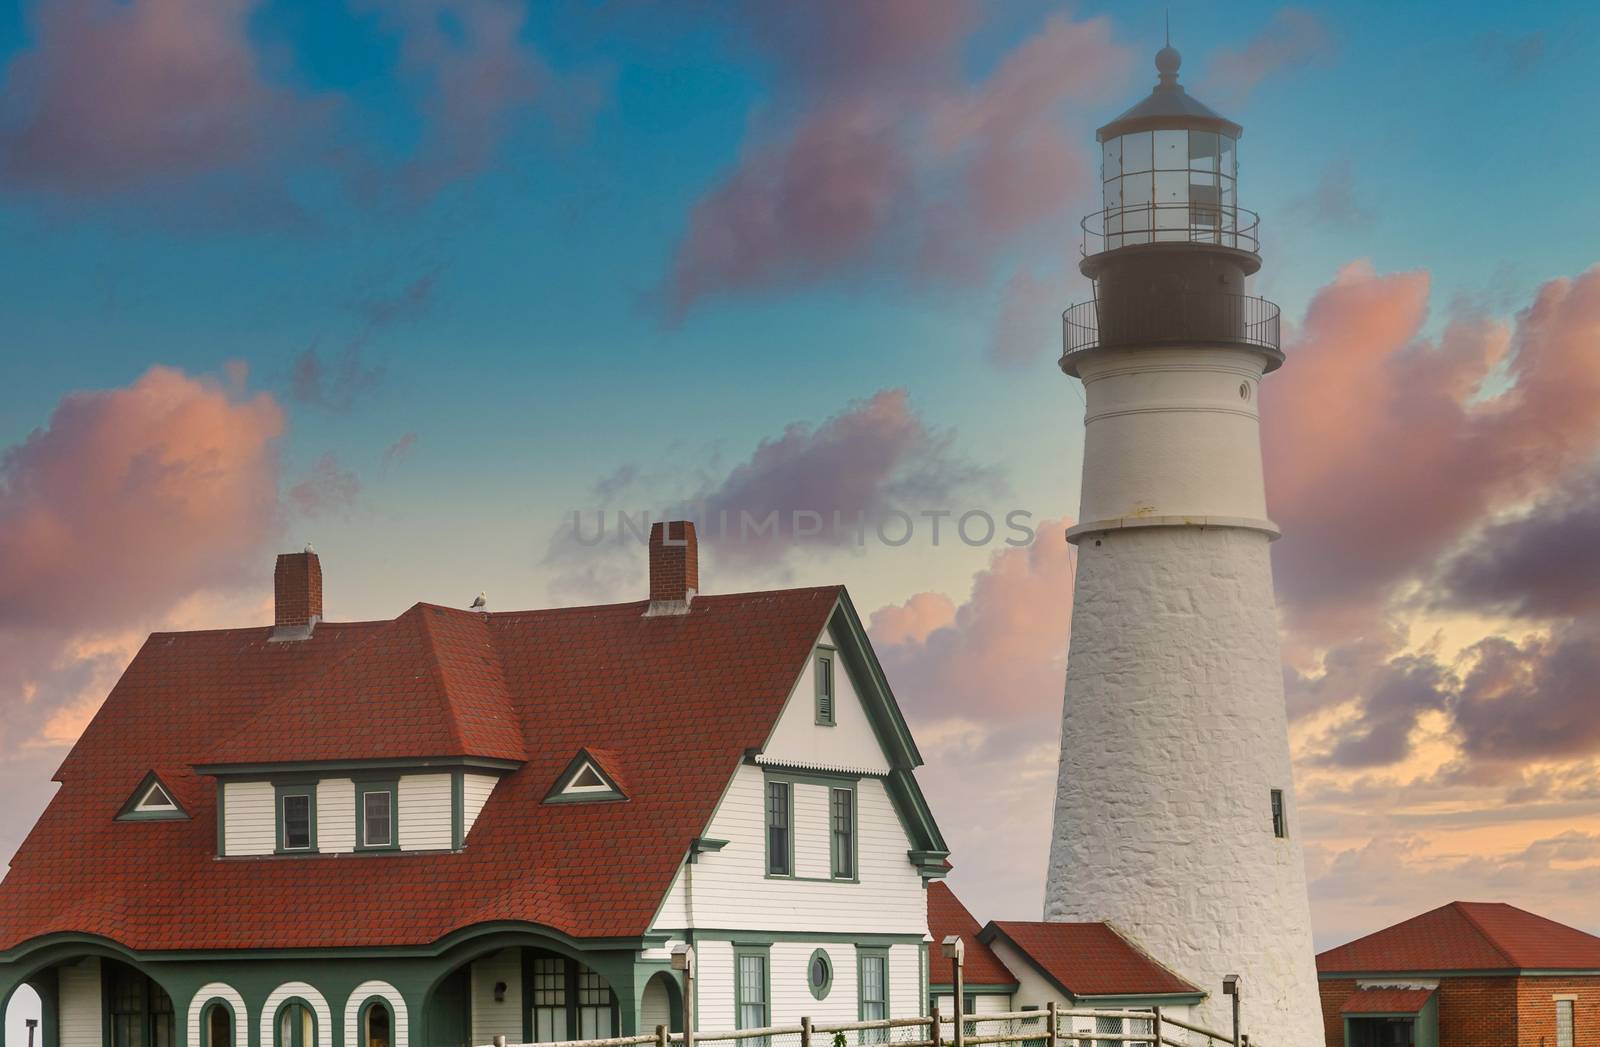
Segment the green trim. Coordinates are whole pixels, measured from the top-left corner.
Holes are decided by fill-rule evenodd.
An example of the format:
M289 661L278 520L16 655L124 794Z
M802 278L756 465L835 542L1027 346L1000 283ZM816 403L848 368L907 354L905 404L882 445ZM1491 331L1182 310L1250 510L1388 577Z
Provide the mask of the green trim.
M321 1029L317 1010L310 1002L299 996L290 996L281 1002L274 1012L271 1024L273 1047L330 1047L332 1046L314 1043ZM303 1007L311 1016L311 1026L313 1030L313 1044L304 1044L303 1025L296 1027L292 1033L290 1043L286 1044L280 1042L279 1035L283 1011L292 1006Z
M880 778L884 777L851 771L832 771L820 769L798 768L778 763L752 760L753 765L759 767L768 778L792 783L829 787L848 785L853 786L864 778Z
M1600 975L1600 968L1573 968L1551 969L1519 968L1502 968L1498 969L1456 969L1381 971L1318 971L1318 980L1365 980L1385 978L1412 980L1423 978L1468 977L1575 977Z
M763 814L764 874L767 879L796 879L796 859L794 844L794 780L786 776L768 774L763 777L762 798ZM787 838L787 871L775 871L771 845L772 835L772 788L774 784L783 784L787 808L785 829Z
M850 932L801 931L771 931L723 928L695 928L692 933L697 941L726 941L738 944L752 944L769 945L781 942L800 942L850 945L854 944L875 947L923 943L923 936L915 933L891 934L862 934ZM669 938L681 938L688 933L684 928L663 932Z
M307 785L275 784L274 802L276 854L318 854L317 811L317 789L314 782ZM283 807L286 796L309 796L308 813L309 846L292 848L286 847Z
M812 665L814 681L814 721L816 725L832 727L836 725L836 714L837 692L834 669L834 652L830 649L824 649L819 646L813 657Z
M825 1000L830 992L833 982L834 964L826 949L818 948L813 951L806 964L805 977L807 986L814 998L819 1001ZM826 976L821 986L816 985L811 976L812 970L819 956L824 962L826 970Z
M155 771L151 770L144 777L119 810L115 818L120 821L162 821L187 820L191 817L173 790L159 777ZM137 811L136 809L152 786L158 786L173 804L173 809L169 811Z
M831 785L827 792L829 834L830 878L837 881L859 882L859 853L860 849L859 810L856 786L853 782L847 785L839 784ZM837 793L849 793L849 845L850 853L849 869L840 873L839 844L834 805Z
M247 1047L247 1045L235 1044L236 1034L237 1014L231 1002L220 996L211 996L206 999L200 1010L200 1047ZM219 1045L212 1042L210 1035L210 1012L217 1007L224 1009L228 1016L228 1045ZM175 1025L177 1005L175 1000ZM188 1008L185 1008L185 1023Z
M736 944L733 951L734 1001L735 1005L734 1018L735 1029L766 1027L772 1025L772 1002L770 944ZM747 957L759 957L762 961L764 985L764 1018L760 1025L748 1026L742 1022L743 1003L743 981L740 970L741 960Z
M864 1021L869 1020L865 1012L866 1000L863 990L865 962L870 959L881 958L883 966L883 1020L892 1017L891 1006L892 995L890 985L890 949L886 947L858 945L856 949L858 1002L858 1020Z
M686 859L689 864L695 864L701 854L721 851L731 841L704 837L696 837L690 841L688 858Z
M858 694L875 700L863 702L870 719L883 737L888 740L892 764L910 769L923 764L923 760L909 728L900 711L862 623L846 591L841 588L838 602L828 624L836 635L842 632L852 643L841 643L839 652ZM867 683L866 689L859 685L863 680Z
M236 778L240 780L263 780L280 773L322 774L328 772L379 770L422 771L450 767L482 769L500 771L513 771L522 766L521 761L464 756L442 757L406 757L360 760L291 761L219 764L195 764L193 770L202 775Z
M0 963L13 963L37 951L55 947L90 947L129 963L184 961L349 959L371 957L394 958L435 958L466 942L501 935L535 935L578 953L637 951L663 947L673 935L655 931L636 937L576 938L548 926L524 921L492 921L461 927L427 944L296 949L228 949L135 951L108 937L78 932L60 932L37 936L0 953ZM805 935L806 940L824 940L825 934Z
M399 798L398 779L355 781L355 850L359 852L400 850L398 816ZM389 842L382 844L370 844L365 841L366 830L365 797L368 793L381 793L389 794Z
M1205 1000L1208 994L1201 992L1195 993L1166 993L1107 995L1079 995L1070 997L1074 1002L1113 1009L1128 1009L1158 1006L1197 1006Z
M452 772L451 779L452 850L459 851L464 849L465 837L464 810L464 772L458 769Z
M1009 995L1014 994L1020 990L1020 983L974 985L964 982L963 987L964 995ZM929 982L928 991L925 995L953 995L954 988L952 983L933 983Z
M358 1010L357 1021L357 1042L345 1047L362 1047L370 1042L370 1038L366 1035L368 1016L374 1006L382 1006L389 1013L389 1035L388 1042L391 1047L395 1044L397 1032L397 1019L393 1005L386 997L374 993L362 1001Z
M618 802L628 799L618 784L606 771L599 760L593 757L588 748L581 749L557 776L554 783L541 801L546 804L569 803ZM564 791L586 763L606 786L606 791L591 791L579 793L568 793Z

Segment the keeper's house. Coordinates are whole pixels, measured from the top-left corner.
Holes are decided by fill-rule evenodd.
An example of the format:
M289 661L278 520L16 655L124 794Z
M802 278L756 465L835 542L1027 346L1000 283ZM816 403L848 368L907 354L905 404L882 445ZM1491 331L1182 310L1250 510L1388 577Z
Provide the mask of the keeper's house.
M1327 1047L1600 1047L1600 938L1504 903L1453 902L1320 954L1317 959Z
M927 999L925 883L944 874L946 849L912 773L921 760L846 592L840 587L701 596L693 526L657 524L650 546L650 600L620 605L491 614L418 604L390 622L323 622L321 568L314 552L278 558L275 627L158 634L148 639L56 775L61 788L19 851L0 890L0 993L29 983L43 999L42 1047L383 1047L559 1041L682 1027L683 1004L672 949L687 942L696 952L697 1028L920 1015Z

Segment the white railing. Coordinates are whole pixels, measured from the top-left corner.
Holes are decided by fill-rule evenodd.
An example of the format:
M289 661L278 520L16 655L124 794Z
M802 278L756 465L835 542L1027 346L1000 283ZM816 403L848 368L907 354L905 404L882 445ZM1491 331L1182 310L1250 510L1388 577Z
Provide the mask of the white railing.
M1051 1003L1043 1010L941 1016L937 1009L929 1016L818 1024L804 1017L799 1024L735 1030L698 1031L688 1035L658 1025L653 1033L623 1037L562 1042L558 1047L641 1047L645 1045L693 1047L695 1043L750 1043L752 1047L852 1047L881 1044L887 1047L981 1047L992 1044L1025 1044L1031 1047L1112 1047L1123 1043L1157 1047L1250 1047L1250 1037L1222 1033L1164 1013L1160 1007L1145 1009L1067 1008ZM1097 1025L1099 1019L1117 1019L1117 1033L1075 1027L1078 1017ZM504 1036L495 1038L492 1047L550 1047L554 1045L510 1045Z

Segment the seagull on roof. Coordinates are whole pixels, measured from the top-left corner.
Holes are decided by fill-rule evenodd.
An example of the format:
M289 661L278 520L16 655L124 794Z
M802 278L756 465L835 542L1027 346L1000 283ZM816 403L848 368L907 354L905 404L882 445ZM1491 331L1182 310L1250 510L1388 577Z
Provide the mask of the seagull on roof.
M487 605L485 592L480 592L470 606L470 609L485 609Z

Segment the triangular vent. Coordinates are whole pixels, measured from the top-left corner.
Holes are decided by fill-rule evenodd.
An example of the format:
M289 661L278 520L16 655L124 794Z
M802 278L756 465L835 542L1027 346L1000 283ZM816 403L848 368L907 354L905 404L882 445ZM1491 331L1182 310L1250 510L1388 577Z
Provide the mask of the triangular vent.
M614 774L609 771L600 752L583 749L569 763L557 778L554 786L544 800L548 803L573 802L595 802L627 799Z
M117 815L118 820L169 820L188 819L188 814L177 801L171 789L157 776L156 772L150 771L141 781Z

